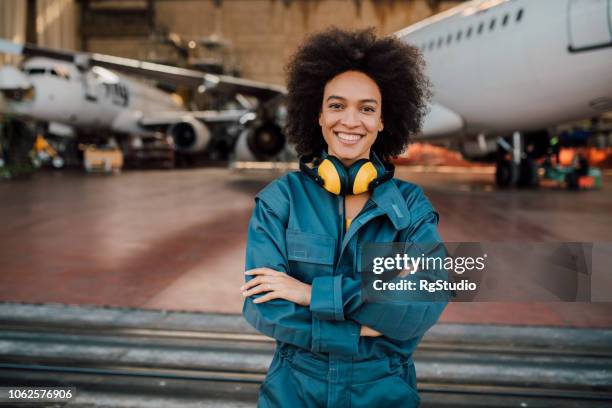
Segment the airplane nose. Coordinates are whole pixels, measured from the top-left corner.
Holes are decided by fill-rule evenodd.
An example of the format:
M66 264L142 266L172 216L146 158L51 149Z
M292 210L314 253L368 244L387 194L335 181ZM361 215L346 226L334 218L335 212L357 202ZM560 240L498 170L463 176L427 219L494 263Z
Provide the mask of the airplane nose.
M0 68L0 91L7 100L14 101L21 101L25 99L31 99L33 96L33 87L25 74L15 67L7 65Z

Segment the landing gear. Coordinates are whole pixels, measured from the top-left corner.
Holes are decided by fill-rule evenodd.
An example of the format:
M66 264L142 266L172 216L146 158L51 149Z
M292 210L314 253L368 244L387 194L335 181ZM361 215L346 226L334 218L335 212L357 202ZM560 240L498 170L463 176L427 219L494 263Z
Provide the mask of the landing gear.
M538 186L539 182L538 165L533 158L527 157L522 160L519 166L519 176L517 181L517 185L521 187L534 188Z
M533 146L529 145L525 147L523 141L523 135L519 132L514 132L511 139L512 144L502 138L498 139L498 159L496 169L496 181L498 186L502 188L509 188L515 186L529 188L533 188L539 186L539 180L538 165L532 157Z
M567 189L570 190L575 191L579 189L579 178L576 172L574 171L569 173L565 176L565 180L567 185Z
M505 159L501 159L497 161L496 170L496 182L499 187L504 188L508 188L513 186L517 183L518 177L518 166L511 160Z

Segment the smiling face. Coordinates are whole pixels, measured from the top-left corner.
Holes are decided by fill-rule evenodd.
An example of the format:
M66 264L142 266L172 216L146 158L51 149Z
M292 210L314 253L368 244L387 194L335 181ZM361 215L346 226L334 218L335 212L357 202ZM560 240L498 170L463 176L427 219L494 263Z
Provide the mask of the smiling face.
M382 116L382 98L377 84L367 75L358 71L346 71L334 77L326 84L319 121L324 139L328 146L328 154L335 156L347 167L361 158L369 158L371 147L375 141L378 133L383 129Z

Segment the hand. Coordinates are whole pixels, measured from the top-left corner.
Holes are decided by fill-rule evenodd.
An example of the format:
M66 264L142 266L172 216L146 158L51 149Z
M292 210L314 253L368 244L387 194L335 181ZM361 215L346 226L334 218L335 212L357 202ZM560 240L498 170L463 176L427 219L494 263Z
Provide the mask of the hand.
M382 334L367 326L361 326L360 335L360 336L375 337L382 336Z
M258 298L253 300L253 303L261 303L278 298L287 300L303 306L309 306L311 299L311 285L306 284L290 276L283 272L279 272L268 268L257 268L245 272L246 275L252 275L256 276L240 288L244 297L250 296L265 292L269 292Z

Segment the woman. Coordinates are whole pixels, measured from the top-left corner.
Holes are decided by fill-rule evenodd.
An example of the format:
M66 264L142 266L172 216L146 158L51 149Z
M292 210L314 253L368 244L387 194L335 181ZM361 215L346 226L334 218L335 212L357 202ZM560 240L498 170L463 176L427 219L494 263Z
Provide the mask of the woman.
M412 355L421 337L437 320L445 306L443 302L369 303L363 302L357 264L360 245L370 242L440 242L437 230L438 215L417 185L392 178L394 167L383 160L403 152L411 136L419 131L429 93L429 84L423 73L423 62L417 49L392 38L376 39L372 29L352 32L332 28L308 38L288 64L288 122L286 133L300 155L301 171L288 174L272 182L257 195L255 208L249 225L246 260L246 284L240 288L245 298L243 315L257 330L277 340L276 352L259 395L259 407L413 407L419 404Z

